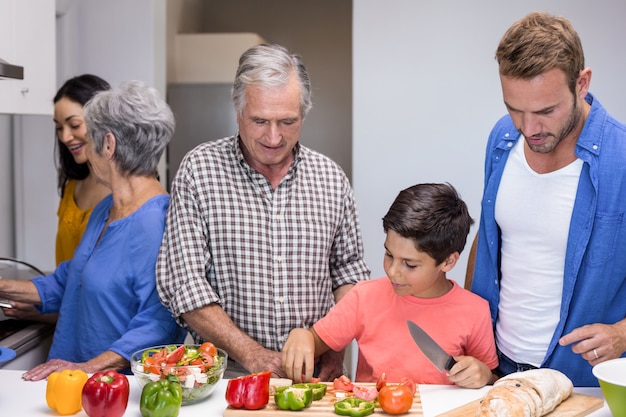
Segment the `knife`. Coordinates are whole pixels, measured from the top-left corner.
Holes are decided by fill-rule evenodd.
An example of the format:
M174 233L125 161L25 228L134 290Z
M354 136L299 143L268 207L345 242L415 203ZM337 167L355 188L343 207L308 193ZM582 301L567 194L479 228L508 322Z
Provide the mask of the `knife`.
M413 339L423 353L440 371L446 370L450 370L456 363L453 357L446 352L422 329L418 325L407 319L407 324L411 335Z

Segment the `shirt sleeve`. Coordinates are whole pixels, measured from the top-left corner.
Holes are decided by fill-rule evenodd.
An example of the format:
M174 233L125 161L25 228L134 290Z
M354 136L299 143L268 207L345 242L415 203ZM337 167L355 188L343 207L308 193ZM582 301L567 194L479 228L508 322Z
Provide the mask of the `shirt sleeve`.
M362 237L358 218L358 214L352 188L344 174L343 178L345 191L343 220L334 241L330 258L330 263L331 275L333 282L333 291L342 285L351 284L355 284L360 281L369 279L370 274L370 270L364 260L364 253Z
M35 308L42 313L58 313L60 309L63 296L65 292L65 288L70 261L63 262L56 268L55 272L49 275L37 277L32 280L39 294L41 301L41 305Z
M180 324L184 324L180 319L181 315L210 304L219 302L219 298L206 279L206 273L212 261L208 246L208 231L202 216L194 184L193 165L189 159L185 158L178 171L172 187L170 204L167 214L166 227L157 262L157 288L161 302L169 309Z
M359 292L360 290L358 286L348 292L336 305L332 307L328 314L314 324L313 328L323 342L334 351L341 351L350 344L352 340L357 338L359 320L355 319L358 317Z
M491 370L495 369L499 363L497 355L493 328L488 306L487 302L476 305L476 315L473 321L475 330L471 332L471 336L466 347L466 355L474 357L486 364Z

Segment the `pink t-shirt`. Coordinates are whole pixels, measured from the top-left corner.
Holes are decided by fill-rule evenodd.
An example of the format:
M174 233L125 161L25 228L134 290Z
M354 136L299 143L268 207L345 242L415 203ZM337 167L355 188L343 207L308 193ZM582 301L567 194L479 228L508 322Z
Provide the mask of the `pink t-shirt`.
M453 288L443 296L431 299L396 295L387 277L357 283L328 314L313 326L320 338L333 350L341 351L355 338L358 345L358 360L356 374L356 382L375 382L384 371L388 382L397 382L403 377L412 377L417 384L451 384L445 372L440 372L423 354L410 335L406 321L413 320L452 356L472 356L482 361L491 369L497 367L498 363L491 320L487 301L453 283Z

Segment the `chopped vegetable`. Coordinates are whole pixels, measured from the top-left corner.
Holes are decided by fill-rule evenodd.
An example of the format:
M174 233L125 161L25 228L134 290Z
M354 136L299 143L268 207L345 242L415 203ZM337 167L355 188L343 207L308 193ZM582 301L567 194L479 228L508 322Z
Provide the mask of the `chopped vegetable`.
M276 393L274 395L274 399L277 406L281 409L285 410L298 411L310 406L312 402L312 389L308 387L300 388L292 386L280 387L276 389Z
M327 389L327 385L323 383L301 383L299 384L293 384L292 387L297 388L310 388L312 391L312 400L314 401L321 400L325 394Z
M334 379L333 383L334 389L339 390L348 391L346 392L351 392L353 388L353 385L351 381L347 376L343 375L339 377Z
M353 387L353 392L355 397L367 401L374 401L378 395L378 391L375 386L370 386L356 385L356 383Z
M357 417L363 417L374 413L375 405L373 402L360 399L356 398L348 398L343 400L342 400L335 403L334 406L335 413L342 416Z
M221 373L217 372L223 365L224 357L220 356L214 345L210 342L206 342L198 348L187 345L177 346L173 345L158 349L149 349L143 352L141 360L141 366L137 369L141 372L151 373L156 376L152 380L163 379L170 374L176 375L185 388L196 388L206 385L213 385L220 379ZM198 397L202 394L194 391L194 396ZM184 398L184 401L190 401L195 398Z

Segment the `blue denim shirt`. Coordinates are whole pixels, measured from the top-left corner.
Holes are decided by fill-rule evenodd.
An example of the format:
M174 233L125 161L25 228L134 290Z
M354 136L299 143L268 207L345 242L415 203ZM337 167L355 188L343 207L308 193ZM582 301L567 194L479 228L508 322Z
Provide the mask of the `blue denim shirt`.
M558 343L560 337L583 325L595 323L611 324L626 318L626 224L623 219L626 208L626 126L610 116L598 101L590 94L585 98L592 106L576 146L576 154L583 162L570 225L566 253L560 319L541 366L557 369L565 373L573 382L575 386L598 386L598 381L592 374L590 364L578 354L572 353L571 346L560 347ZM495 203L498 189L509 152L520 136L508 115L499 120L490 134L486 152L484 186L477 252L472 291L488 299L494 326L497 318L499 298L501 232L495 220Z

